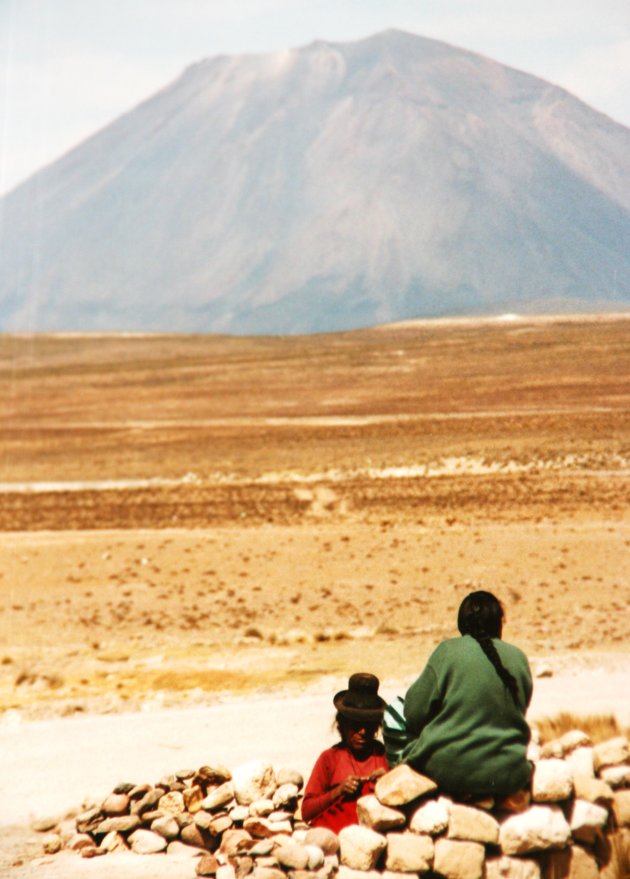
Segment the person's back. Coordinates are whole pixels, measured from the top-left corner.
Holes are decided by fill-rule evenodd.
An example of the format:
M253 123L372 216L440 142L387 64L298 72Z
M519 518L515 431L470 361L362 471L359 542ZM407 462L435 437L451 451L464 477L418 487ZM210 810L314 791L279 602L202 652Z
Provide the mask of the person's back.
M477 639L468 633L440 644L432 654L423 673L409 689L405 698L405 716L408 732L415 737L403 751L402 760L436 781L441 790L452 794L491 795L503 796L525 786L529 781L531 770L526 755L530 734L524 715L531 696L531 677L527 660L521 650L496 638L489 639L502 667L514 681L516 699Z

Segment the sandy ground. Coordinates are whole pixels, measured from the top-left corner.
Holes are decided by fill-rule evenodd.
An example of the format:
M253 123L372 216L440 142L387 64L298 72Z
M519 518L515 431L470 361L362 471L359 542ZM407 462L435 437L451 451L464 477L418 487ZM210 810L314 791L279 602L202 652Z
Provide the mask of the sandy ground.
M17 879L193 877L194 864L161 856L111 856L85 861L72 853L41 859L41 839L30 830L32 819L63 814L104 797L120 781L153 782L168 772L219 760L232 767L257 757L308 772L319 751L331 741L331 697L358 668L377 672L387 699L405 690L437 642L454 634L457 605L470 589L489 588L501 598L507 612L506 638L526 650L536 674L547 667L552 676L536 678L531 719L567 710L575 715L614 713L622 724L630 724L630 385L630 320L572 320L426 324L309 338L101 337L0 337L0 874Z
M0 801L0 867L16 878L38 876L50 879L116 875L130 879L147 876L176 878L194 876L194 865L190 860L161 856L143 857L129 854L86 861L71 853L42 857L38 835L29 830L32 820L54 816L59 817L101 800L118 782L153 782L166 773L219 761L232 768L255 758L267 759L276 769L287 765L307 775L319 751L334 741L330 694L316 693L300 696L279 694L226 699L208 707L146 711L108 716L92 716L21 722L6 716L0 728L0 774L6 794ZM589 657L591 668L561 670L548 677L537 679L529 716L531 721L564 710L584 709L584 713L614 713L622 724L630 724L630 702L620 701L619 694L630 692L630 657L625 654ZM388 699L402 690L405 683L386 681L381 690Z

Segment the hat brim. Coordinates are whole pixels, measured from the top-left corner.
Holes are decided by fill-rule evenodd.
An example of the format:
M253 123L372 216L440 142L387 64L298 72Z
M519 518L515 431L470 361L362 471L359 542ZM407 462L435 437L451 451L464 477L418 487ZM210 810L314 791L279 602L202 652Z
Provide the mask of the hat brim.
M382 723L384 713L387 703L381 697L377 696L378 706L371 708L359 708L345 704L345 699L350 691L346 689L339 692L333 697L333 702L340 715L349 719L353 720L379 724Z

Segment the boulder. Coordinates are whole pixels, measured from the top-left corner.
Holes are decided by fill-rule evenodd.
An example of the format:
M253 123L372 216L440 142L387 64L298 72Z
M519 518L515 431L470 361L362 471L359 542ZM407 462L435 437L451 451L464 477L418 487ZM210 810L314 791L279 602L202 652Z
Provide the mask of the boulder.
M435 841L435 849L433 870L448 879L481 879L483 873L485 848L480 843L454 840L441 838Z
M244 829L235 828L228 830L223 834L220 847L221 853L227 857L233 856L239 853L252 848L254 841L249 832Z
M339 838L333 831L327 828L320 827L316 827L308 830L304 838L304 845L317 845L324 853L324 855L336 855L339 850Z
M381 871L371 870L367 870L365 871L352 868L342 864L340 865L336 874L336 879L381 879L382 875Z
M205 797L201 800L200 808L210 811L217 809L231 802L234 798L234 789L232 781L226 781L221 785L209 791Z
M594 777L595 773L594 766L594 750L592 746L589 747L578 747L567 755L565 759L574 777L581 776Z
M100 822L93 832L98 835L105 835L111 832L127 833L133 831L139 827L141 823L141 818L137 815L125 815L107 818Z
M132 803L130 809L131 814L142 815L143 813L155 808L165 794L164 790L160 788L154 788L147 791Z
M608 820L608 809L582 799L575 799L572 804L569 820L570 829L574 840L582 843L593 844Z
M198 876L214 876L218 868L219 864L213 854L203 854L200 858L196 865L195 871Z
M586 733L580 730L571 730L562 735L560 739L564 755L566 756L579 747L590 746L592 745L592 740Z
M131 850L139 854L154 854L165 850L167 846L167 842L165 838L149 830L140 828L134 831L128 839Z
M485 864L485 879L540 879L541 875L540 865L537 860L529 858L513 857L504 855L500 856L487 858Z
M182 792L176 791L169 791L162 796L159 800L159 808L161 812L171 815L177 814L185 811L185 800Z
M298 771L284 767L277 770L276 775L276 782L279 787L288 784L293 784L300 790L304 784L303 776Z
M614 795L612 788L603 780L588 776L580 775L574 776L574 793L575 797L605 806L610 807L612 803Z
M195 785L185 789L182 793L184 803L184 807L186 811L193 813L202 808L201 804L204 798L204 795L202 789L199 785Z
M216 787L231 779L232 775L228 769L221 764L215 764L211 766L205 765L199 768L193 775L193 784L201 786L205 791L209 787Z
M310 844L304 844L304 847L308 854L308 861L307 868L312 871L320 869L324 864L325 856L323 850L318 845Z
M274 856L282 867L292 870L297 870L299 871L307 869L309 860L309 854L305 847L297 843L291 844L281 845L275 848L273 852Z
M384 832L391 829L404 826L406 822L406 818L404 813L382 804L374 794L370 794L357 799L357 812L359 824L372 829L378 832Z
M121 834L115 831L112 831L106 835L101 842L100 847L104 849L106 852L125 851L129 848L125 839Z
M264 798L252 802L249 806L249 814L253 816L261 816L266 817L274 811L274 804L272 799L268 798Z
M561 848L569 844L571 837L569 826L560 807L556 805L542 805L534 804L524 811L507 817L500 825L499 842L503 853L509 855L522 854L550 848Z
M617 765L613 765L602 768L598 773L602 781L606 782L611 788L615 789L626 785L630 785L630 766L626 764L621 764Z
M168 814L154 820L150 826L151 831L161 836L169 842L178 838L180 829L178 824L172 815Z
M104 800L101 806L101 810L105 816L109 816L125 814L128 810L130 805L130 797L126 794L120 794L112 793Z
M491 844L497 844L499 837L499 823L489 814L482 810L469 806L453 803L450 807L447 837L451 839L465 840Z
M406 764L400 764L378 779L375 785L375 795L382 804L388 806L398 806L405 805L437 789L437 785L430 779L418 773Z
M271 765L261 760L253 760L239 767L234 772L232 778L235 798L239 804L247 805L261 799L273 797L276 787L276 783L273 769Z
M273 795L273 804L276 809L289 805L295 802L299 794L299 789L297 785L293 783L286 783L277 787Z
M630 752L628 738L624 736L619 736L594 745L594 761L596 770L609 766L617 764L622 764L628 761L630 757Z
M570 768L566 762L560 759L550 758L540 760L534 767L531 784L532 800L537 803L556 802L564 800L570 797L573 789L573 780Z
M409 829L415 833L428 834L433 836L439 834L447 828L449 821L449 810L452 802L449 798L441 797L436 800L430 800L418 807L412 814L409 824Z
M386 869L390 871L407 873L412 872L424 872L430 869L434 854L434 844L431 836L408 832L387 834L387 840Z
M234 865L230 863L226 864L219 864L216 871L216 879L236 879L236 873Z
M373 870L387 845L386 837L367 827L358 825L352 825L343 828L339 833L340 849L340 860L343 865L359 870Z

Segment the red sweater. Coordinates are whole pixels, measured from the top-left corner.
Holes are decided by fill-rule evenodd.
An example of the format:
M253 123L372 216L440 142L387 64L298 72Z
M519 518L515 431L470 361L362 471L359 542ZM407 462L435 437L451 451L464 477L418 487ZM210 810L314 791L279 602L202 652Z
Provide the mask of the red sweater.
M342 795L328 807L322 810L322 803L325 799L325 794L342 782L350 775L368 778L372 773L381 768L388 770L389 766L385 757L383 745L379 742L374 742L371 754L363 760L356 759L342 742L324 751L317 760L305 789L302 810L302 818L313 826L327 827L336 833L344 827L358 822L356 800L361 796L374 792L374 781L365 781L355 795Z

